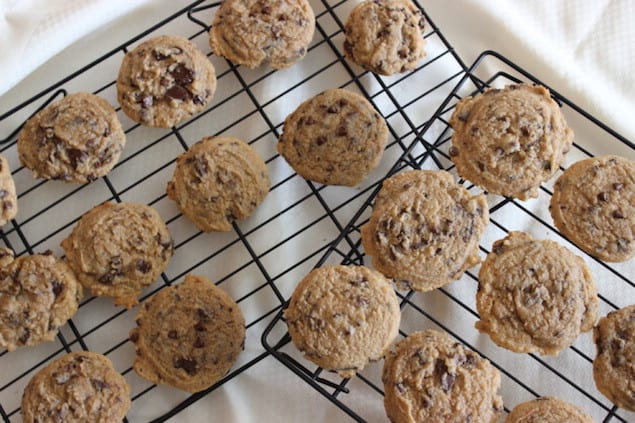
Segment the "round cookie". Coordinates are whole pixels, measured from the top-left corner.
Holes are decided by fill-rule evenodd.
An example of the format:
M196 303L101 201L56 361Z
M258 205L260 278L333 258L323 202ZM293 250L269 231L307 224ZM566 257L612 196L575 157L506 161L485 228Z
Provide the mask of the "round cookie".
M597 354L593 363L593 374L596 386L601 393L617 406L635 412L635 304L612 312L600 320L594 331L594 339L597 349Z
M410 71L416 68L419 61L426 55L425 48L426 41L423 35L425 20L422 13L411 0L386 0L382 1L366 0L355 7L350 14L344 28L345 34L344 49L347 57L365 69L381 75L390 75Z
M282 134L277 145L277 150L301 177L323 184L353 186L360 183L379 163L388 139L388 129L384 120L368 101L362 96L343 89L329 89L304 102L291 114L285 120Z
M62 241L61 245L65 252L67 261L81 284L95 295L113 297L115 305L121 305L130 308L139 302L137 298L143 288L155 282L166 267L174 249L172 240L165 224L157 212L151 207L136 203L118 203L106 202L95 207L82 216L69 237Z
M166 384L190 392L196 392L206 389L220 380L230 369L244 348L245 334L245 321L239 307L227 293L203 277L187 274L183 283L165 288L146 301L137 316L137 327L130 332L130 339L135 344L136 356L133 368L140 376L156 384Z
M17 196L15 184L13 179L11 173L8 161L4 156L0 155L0 226L4 225L16 216L18 211Z
M432 329L413 333L398 343L393 351L389 352L384 363L382 379L385 391L384 406L389 419L394 423L437 422L454 422L491 423L496 422L503 409L502 399L498 392L500 385L500 374L488 361L459 343L452 340L447 334Z
M541 86L518 84L499 89L489 89L479 96L463 98L458 104L449 122L454 131L449 154L460 176L473 182L491 193L517 198L522 200L537 197L540 184L551 178L562 163L564 154L569 151L573 138L573 131L569 128L557 103L551 98L548 90Z
M479 285L475 303L481 318L475 325L478 330L488 334L496 344L512 351L523 353L528 352L555 355L572 344L580 333L591 330L597 318L598 305L597 290L589 269L583 260L555 242L547 240L536 240L524 232L510 232L504 239L496 241L479 271Z
M514 408L506 418L505 423L532 423L555 422L580 423L594 423L594 419L583 412L575 406L555 397L541 397L536 399L518 404Z
M17 146L20 160L24 166L31 170L36 178L55 179L76 183L84 183L92 181L107 174L118 161L126 141L124 132L113 107L105 100L91 93L80 92L71 94L47 106L28 119L18 136Z
M609 262L619 262L628 260L635 256L635 162L619 156L603 156L579 161L570 166L556 181L549 209L557 228L574 243L591 255Z
M297 285L284 314L293 343L304 354L306 358L324 369L336 371L341 377L351 377L364 368L369 362L381 359L398 333L401 315L398 300L389 280L379 273L362 266L350 266L338 265L321 267L313 270Z
M275 69L281 69L290 66L303 58L306 54L315 30L315 16L308 0L224 0L215 14L209 36L210 46L215 54L224 57L234 63L254 68L268 62Z
M70 268L62 261L57 259L49 252L42 255L21 256L15 259L12 250L0 247L0 346L12 352L18 347L36 345L42 342L53 340L61 326L65 324L77 311L82 294L82 290Z
M178 157L173 177L167 186L168 197L175 201L183 213L202 231L230 231L234 220L248 218L262 202L268 193L270 185L269 173L265 163L252 147L238 139L230 137L206 137L192 146L188 151Z
M464 271L480 262L478 254L479 241L489 220L488 206L484 195L472 195L463 187L455 182L452 176L446 171L414 170L397 174L385 180L377 196L369 222L361 227L361 239L365 252L372 257L373 267L394 280L400 288L421 291L433 290L461 277Z
M118 100L124 112L134 121L147 126L169 128L187 119L204 109L213 97L216 87L216 78L214 66L206 56L198 50L195 44L181 36L163 35L143 42L125 56L121 65L117 82Z
M21 412L24 423L91 422L121 422L131 405L130 389L123 376L116 371L108 358L97 353L83 351L70 353L54 361L36 373L26 386L22 397Z

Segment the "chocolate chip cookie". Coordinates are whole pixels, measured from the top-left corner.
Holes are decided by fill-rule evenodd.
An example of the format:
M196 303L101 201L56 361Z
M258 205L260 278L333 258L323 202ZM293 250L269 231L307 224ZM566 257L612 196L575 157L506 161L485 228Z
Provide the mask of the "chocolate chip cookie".
M395 175L385 180L376 198L370 220L361 229L361 239L365 252L372 257L373 266L385 275L394 279L400 288L421 291L433 290L461 277L464 271L480 262L478 251L479 241L489 221L488 206L484 195L472 195L463 187L455 182L452 176L446 171L414 170Z
M82 294L82 290L70 268L63 261L56 259L50 252L40 255L21 256L15 259L12 250L0 247L0 346L10 351L22 346L30 346L53 340L59 330L77 311Z
M379 163L388 139L388 129L384 120L368 101L362 96L343 89L332 89L323 92L301 104L296 110L285 119L283 131L277 146L278 151L301 177L323 184L354 186L360 183Z
M572 344L580 333L591 330L597 318L598 305L597 290L589 269L583 260L559 244L548 240L536 240L524 232L510 232L504 239L496 241L480 269L476 304L481 319L475 324L478 330L488 334L496 344L512 351L523 353L528 352L555 355Z
M315 26L315 16L308 0L224 0L215 14L209 36L210 46L215 54L224 57L234 63L252 68L268 63L275 69L281 69L290 66L303 58L313 37Z
M325 369L336 371L341 377L351 377L364 368L369 362L381 359L398 333L400 321L400 312L398 300L389 280L379 273L362 266L322 266L313 270L299 283L290 299L289 305L284 314L293 343L311 361Z
M107 174L118 161L126 141L124 132L113 107L105 100L93 94L81 92L71 94L49 105L28 119L18 136L17 146L20 160L24 166L31 170L36 178L55 179L76 183L84 183L92 181Z
M595 423L594 419L583 412L579 408L560 399L555 397L541 397L534 400L525 402L517 405L506 418L505 423L532 423L555 422L578 423Z
M265 163L255 150L241 140L230 137L206 137L192 146L188 151L178 157L173 177L167 186L168 196L176 202L183 213L202 231L231 231L233 220L244 219L250 216L261 203L269 192L270 182L269 173Z
M168 128L178 124L204 109L213 97L216 87L216 77L214 67L208 58L190 41L179 36L163 35L143 42L125 56L121 65L117 82L118 100L124 112L134 121L147 126Z
M394 349L387 354L382 377L385 393L384 404L389 420L394 423L434 422L456 422L491 423L496 422L503 409L502 397L497 393L500 386L500 374L488 361L453 340L446 334L431 329L413 333L398 343Z
M121 422L131 405L130 389L123 376L115 370L110 360L101 354L83 351L70 353L54 361L36 373L25 388L21 405L21 412L24 423L87 422Z
M594 331L594 339L597 349L597 354L593 363L593 374L596 386L601 393L618 406L631 411L635 411L635 304L612 312L600 320Z
M130 332L130 339L135 344L136 356L133 368L142 377L158 384L166 384L190 392L196 392L206 389L220 380L230 369L244 348L245 334L245 321L239 307L228 294L202 276L186 275L183 283L164 288L144 303L137 317L137 327Z
M628 260L635 255L635 162L619 156L610 155L582 160L571 165L556 181L549 209L557 228L568 238L578 246L593 256L609 262L619 262Z
M482 187L488 192L525 200L537 196L540 184L551 178L562 163L564 154L569 151L573 138L573 132L568 126L560 109L545 87L516 84L500 89L489 89L479 96L463 98L458 104L449 122L454 131L449 154L460 176Z
M344 28L345 34L344 49L347 57L365 69L381 75L390 75L410 71L416 68L419 61L426 55L425 46L426 42L423 33L425 26L425 20L422 13L411 0L386 0L382 1L366 0L355 7L350 14Z
M173 243L165 223L154 209L146 205L135 203L117 203L107 202L95 207L82 216L69 237L61 242L66 255L66 260L75 273L80 283L95 295L113 297L115 305L121 305L130 308L138 302L137 298L143 289L154 282L167 266L169 260L173 253Z
M4 156L0 155L0 226L4 225L16 216L18 211L17 196L15 184L11 173L8 161Z

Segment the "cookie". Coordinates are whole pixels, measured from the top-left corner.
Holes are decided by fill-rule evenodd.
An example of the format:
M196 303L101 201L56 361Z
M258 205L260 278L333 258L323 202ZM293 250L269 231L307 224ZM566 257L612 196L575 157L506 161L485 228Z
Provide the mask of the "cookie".
M253 148L241 140L230 137L206 137L195 144L185 153L178 157L172 180L167 184L167 195L175 201L183 213L202 231L230 231L234 220L248 218L262 202L268 193L270 185L269 173L265 163Z
M82 289L71 270L63 261L56 259L50 252L40 255L21 256L15 259L12 250L0 247L0 346L10 351L23 346L31 346L54 339L60 329L77 311L82 294Z
M214 66L206 56L198 50L195 44L181 36L165 35L147 40L125 55L119 71L117 82L117 90L118 100L123 110L132 120L146 126L168 128L174 126L200 112L210 103L216 89L216 78Z
M503 411L502 397L497 393L500 386L500 374L488 361L459 343L452 340L447 334L432 329L413 333L398 343L394 349L387 354L383 369L382 379L385 393L384 406L389 419L394 423L434 422L449 422L494 423Z
M419 61L426 55L425 46L426 42L423 33L425 26L425 19L422 13L411 0L386 0L382 1L366 0L355 7L350 14L344 28L345 33L344 50L347 57L365 69L381 75L390 75L410 71L416 68Z
M54 361L36 373L26 386L22 397L21 410L24 423L89 422L121 422L131 405L130 389L123 376L115 370L110 360L104 355L92 352L83 351L70 353Z
M0 155L0 226L4 225L11 220L17 215L18 209L16 188L11 173L8 161L4 156Z
M336 371L341 377L351 377L364 368L369 362L381 359L398 333L401 315L398 300L389 280L379 273L362 266L336 265L317 268L310 272L296 287L284 314L293 343L302 352L306 358L324 369Z
M541 397L534 400L526 402L516 405L507 417L504 423L532 423L555 422L578 423L595 423L594 419L583 412L579 408L560 399L555 397Z
M582 259L555 242L547 240L536 240L524 232L510 232L504 239L496 241L479 271L479 282L476 303L480 318L476 325L477 330L488 334L497 345L515 352L523 353L528 352L555 355L572 344L581 332L591 331L597 318L598 305L597 290L589 269Z
M619 262L628 260L635 256L635 162L619 156L603 156L579 161L570 166L556 181L549 209L557 228L570 240L589 254L609 262Z
M593 374L596 386L601 393L617 406L635 412L635 304L627 307L611 312L600 320L594 331L594 339L597 349L597 354L593 362Z
M551 178L562 163L564 154L568 152L573 141L573 131L569 128L557 103L551 98L548 90L541 86L518 84L499 89L489 89L482 94L462 99L457 105L449 122L454 131L449 154L460 176L482 187L488 192L525 200L537 197L540 184Z
M315 16L308 0L224 0L215 14L209 36L210 46L214 53L227 59L234 63L252 68L268 62L273 69L280 69L288 67L302 59L306 54L315 30Z
M466 270L480 262L478 251L479 241L489 220L488 206L484 194L472 195L463 187L455 182L452 176L446 171L414 170L397 174L385 180L377 195L370 220L361 229L361 240L366 254L371 255L373 267L394 280L399 288L426 291L433 290L461 277Z
M27 120L18 137L17 146L20 162L31 171L36 178L53 179L76 183L90 182L107 174L118 161L126 141L124 132L113 107L105 100L93 94L81 92L67 95L68 96L50 104Z
M140 376L156 384L166 384L190 392L196 392L206 389L220 380L230 369L244 348L245 334L245 322L240 308L228 294L202 276L186 275L183 283L164 288L144 303L137 317L137 327L130 332L130 339L135 344L136 356L133 368Z
M153 283L165 269L173 252L173 243L165 223L154 209L146 205L135 203L118 203L106 202L95 207L82 216L69 237L62 241L61 245L66 255L66 260L83 286L91 290L93 295L113 297L115 305L121 305L130 308L138 302L137 298L143 289Z
M277 145L277 150L300 176L315 182L330 185L356 186L379 164L388 139L388 129L384 120L368 101L362 96L343 89L332 89L323 92L303 103L285 119L282 134Z

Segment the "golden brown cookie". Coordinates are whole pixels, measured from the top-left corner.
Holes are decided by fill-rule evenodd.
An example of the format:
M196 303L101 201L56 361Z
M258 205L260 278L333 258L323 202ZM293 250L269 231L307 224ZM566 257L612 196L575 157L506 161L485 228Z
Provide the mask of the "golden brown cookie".
M125 55L121 65L117 82L118 100L124 112L134 121L147 126L168 128L178 124L204 109L213 97L216 87L216 77L214 67L210 61L191 41L179 36L163 35L147 40Z
M369 101L360 95L343 89L331 89L323 92L301 104L296 110L285 119L283 131L277 146L278 151L301 177L323 184L354 186L360 183L379 163L388 139L388 129L386 123Z
M609 155L587 159L574 163L556 181L549 208L556 227L569 239L588 253L605 261L614 262L626 261L635 256L635 162L622 157Z
M0 155L0 226L4 225L11 220L17 215L18 209L16 188L7 159L4 156Z
M593 374L596 386L601 393L618 406L631 411L635 411L635 304L612 312L600 320L594 331L594 339L597 349L597 354L593 364Z
M315 26L315 16L308 0L224 0L214 17L209 40L211 48L215 54L224 57L234 63L254 68L268 62L275 69L281 69L290 66L303 58L313 37Z
M541 86L518 84L499 89L489 89L482 94L462 99L458 104L449 122L454 131L449 154L460 176L473 182L491 193L514 197L523 200L538 196L539 185L551 178L562 163L564 154L569 151L573 138L573 131L569 128L557 103L551 98L548 90Z
M173 252L173 243L167 228L159 214L151 207L136 203L118 203L106 202L95 207L82 216L69 237L61 242L66 255L66 261L75 273L80 283L95 295L113 297L115 305L121 305L130 308L138 302L137 298L143 289L153 283L165 269Z
M500 374L488 361L459 343L452 340L447 334L432 329L413 333L398 343L393 351L389 352L384 363L382 379L385 391L384 406L389 419L393 423L438 422L451 423L495 423L503 410L502 398L498 393L500 385Z
M476 329L488 334L495 343L512 351L523 353L528 352L555 355L572 344L580 333L591 330L597 318L598 305L597 290L589 269L583 260L555 242L547 240L536 240L524 232L510 232L504 239L496 241L480 269L476 304L481 320L476 323Z
M130 332L130 339L135 344L136 356L133 369L142 377L158 384L166 384L190 392L197 392L205 389L217 382L229 371L244 347L245 335L245 322L240 308L228 294L202 276L186 275L183 283L164 288L144 303L137 317L137 327Z
M17 347L37 345L42 342L53 340L59 330L77 311L82 294L82 290L70 268L62 261L57 259L49 252L42 255L21 256L15 259L12 250L0 247L0 346L13 352Z
M425 48L426 41L422 34L425 27L425 20L422 13L411 0L385 0L381 1L367 0L354 7L345 24L345 35L344 48L346 56L365 69L378 74L387 75L406 72L415 69L419 61L426 55Z
M516 405L507 417L504 423L594 423L593 418L582 412L579 408L560 399L555 397L541 397L534 400L526 402Z
M202 231L231 231L233 220L244 219L250 216L261 203L269 192L270 182L269 173L265 163L255 150L241 140L230 137L206 137L192 146L188 151L178 157L173 177L167 186L168 197L175 201L183 213Z
M93 94L81 92L68 95L62 99L52 103L37 113L27 121L18 136L17 146L20 160L24 166L30 169L36 178L55 179L76 183L84 183L92 181L107 174L118 161L126 141L124 132L113 107L105 100Z
M423 291L433 290L461 277L464 271L480 262L478 251L479 241L489 220L488 208L485 196L481 194L473 196L463 187L455 182L451 175L444 171L414 170L397 174L385 180L377 196L369 222L361 227L361 239L365 252L372 257L373 266L388 277L394 278L399 287Z
M115 423L121 422L131 405L130 389L123 376L116 371L108 358L97 353L83 351L68 354L54 361L36 373L25 388L22 399L21 410L24 423L93 422Z
M364 368L369 362L381 359L398 333L401 315L398 300L389 280L378 272L362 266L339 266L325 266L312 270L297 286L284 313L293 344L311 361L325 369L336 371L341 377L351 377Z

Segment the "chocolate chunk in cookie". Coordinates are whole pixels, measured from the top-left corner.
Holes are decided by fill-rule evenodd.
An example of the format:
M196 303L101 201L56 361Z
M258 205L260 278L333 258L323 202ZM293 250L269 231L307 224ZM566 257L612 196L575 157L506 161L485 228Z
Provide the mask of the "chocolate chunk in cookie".
M0 155L0 226L4 225L16 216L18 211L17 196L15 184L10 170L8 161L4 156Z

